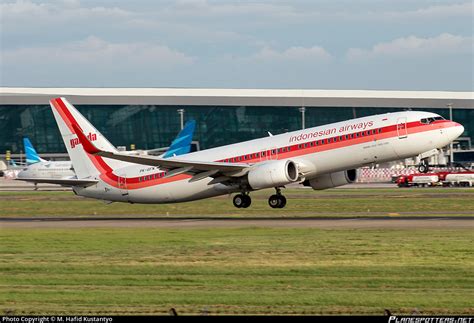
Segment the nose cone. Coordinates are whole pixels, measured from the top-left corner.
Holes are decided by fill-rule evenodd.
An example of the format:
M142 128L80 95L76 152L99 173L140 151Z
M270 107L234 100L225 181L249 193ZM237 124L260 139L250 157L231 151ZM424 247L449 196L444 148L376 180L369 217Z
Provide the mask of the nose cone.
M453 141L459 137L464 131L464 127L460 124L456 122L451 122L448 128L446 128L446 138L449 142L448 143L452 142Z
M459 123L455 123L454 130L453 129L453 134L455 135L454 139L458 138L464 131L464 127L460 124Z

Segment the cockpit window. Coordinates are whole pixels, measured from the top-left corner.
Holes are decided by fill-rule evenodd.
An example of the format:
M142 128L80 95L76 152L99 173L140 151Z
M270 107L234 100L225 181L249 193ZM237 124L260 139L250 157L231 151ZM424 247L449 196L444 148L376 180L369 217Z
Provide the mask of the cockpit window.
M441 120L446 120L443 117L439 116L436 117L424 118L419 121L423 124L430 124L434 122L434 121Z

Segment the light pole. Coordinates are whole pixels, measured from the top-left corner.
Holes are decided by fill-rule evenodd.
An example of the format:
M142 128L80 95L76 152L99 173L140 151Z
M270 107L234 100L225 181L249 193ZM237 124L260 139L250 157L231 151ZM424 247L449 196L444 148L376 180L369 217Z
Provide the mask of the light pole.
M453 162L453 143L451 140L450 145L450 149L449 147L450 153L450 166L452 166ZM449 117L450 121L453 121L452 104L453 103L448 103L447 106L449 110Z
M305 127L305 113L306 109L303 105L303 107L299 108L300 113L301 111L302 117L302 128L304 131Z
M177 111L180 116L180 121L181 131L184 127L184 114L185 110L183 109L178 109Z

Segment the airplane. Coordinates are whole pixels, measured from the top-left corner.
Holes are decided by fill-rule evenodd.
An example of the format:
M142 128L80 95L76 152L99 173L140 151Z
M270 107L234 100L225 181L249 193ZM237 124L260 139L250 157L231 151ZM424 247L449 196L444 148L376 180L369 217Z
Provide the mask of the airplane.
M70 185L71 181L77 178L72 161L48 161L41 158L38 154L28 138L23 138L26 155L27 164L28 166L18 173L15 179L34 183L36 188L38 183L43 183L62 184L66 186ZM191 144L196 124L195 120L189 120L178 134L166 151L159 157L166 158L186 154L191 151ZM122 153L133 155L142 155L154 152L156 149L146 151L126 151Z
M76 195L110 201L151 204L185 202L234 193L233 203L236 208L248 208L251 204L250 192L273 187L277 192L269 197L268 204L273 208L283 208L286 204L286 199L280 190L289 184L298 183L317 190L340 186L356 181L358 167L412 157L435 148L444 147L463 133L465 127L431 112L407 111L375 115L271 136L191 153L181 156L166 158L151 156L132 156L120 152L71 104L64 97L50 100L51 108L78 177L71 184Z
M76 176L71 161L48 161L40 157L28 138L24 137L23 140L26 156L27 167L18 173L17 179L25 181L32 182L36 185L39 182L35 182L35 180L43 178L54 179L69 178L73 178Z

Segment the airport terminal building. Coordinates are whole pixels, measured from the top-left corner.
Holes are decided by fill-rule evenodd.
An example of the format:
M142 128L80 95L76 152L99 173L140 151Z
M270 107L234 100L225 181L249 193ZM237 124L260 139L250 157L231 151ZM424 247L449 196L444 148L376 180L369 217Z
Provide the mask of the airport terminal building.
M49 99L60 96L65 97L73 104L116 146L124 146L129 150L132 144L136 149L150 149L167 146L180 130L182 121L193 119L197 121L195 137L201 149L205 149L266 136L270 133L275 134L371 115L404 110L420 110L434 112L448 118L452 115L452 119L464 125L465 131L455 146L459 149L469 149L474 136L474 92L413 91L317 90L210 89L161 88L0 88L0 157L8 150L14 155L22 154L22 137L28 136L39 153L46 157L66 152L51 110L48 103Z

